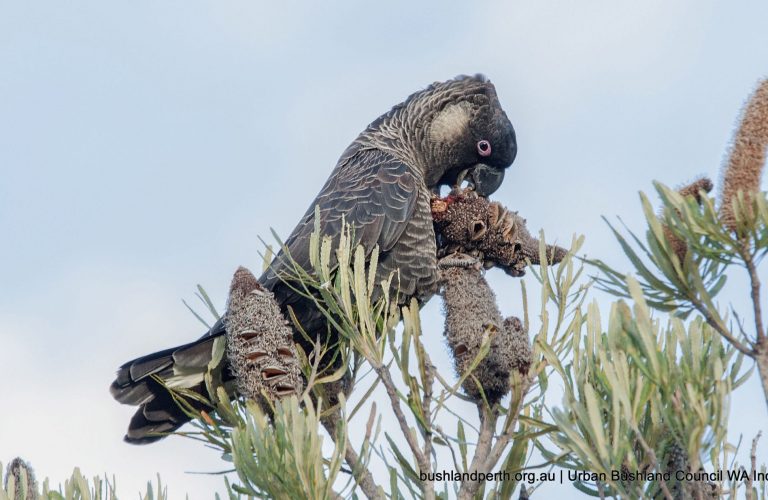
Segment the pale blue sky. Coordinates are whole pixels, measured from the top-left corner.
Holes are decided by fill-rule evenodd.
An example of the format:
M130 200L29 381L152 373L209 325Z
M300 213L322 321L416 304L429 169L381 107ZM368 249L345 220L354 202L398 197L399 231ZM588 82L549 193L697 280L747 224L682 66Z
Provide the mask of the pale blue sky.
M0 417L0 462L19 454L32 461L39 473L60 482L77 464L88 474L115 473L123 495L132 493L159 470L175 497L207 498L221 483L220 478L183 475L186 470L213 470L221 465L216 454L177 437L146 448L123 445L121 438L132 410L112 402L107 389L117 365L132 357L192 339L202 330L181 303L201 282L222 307L231 275L238 264L259 267L260 236L270 239L269 227L286 236L321 186L342 150L370 121L415 90L462 73L484 72L491 78L518 134L519 156L496 198L525 215L532 230L544 227L549 237L567 243L574 232L587 234L586 252L627 268L599 215L621 215L630 226L639 228L640 211L636 193L656 179L674 185L704 173L715 179L743 99L759 78L768 74L768 2L661 1L631 2L380 2L275 3L238 1L0 2L0 373L4 395ZM750 396L759 386L753 382L735 394L733 429L750 437L766 423L766 408ZM516 312L518 284L499 273L490 273L506 313ZM437 300L423 312L435 352L443 352Z

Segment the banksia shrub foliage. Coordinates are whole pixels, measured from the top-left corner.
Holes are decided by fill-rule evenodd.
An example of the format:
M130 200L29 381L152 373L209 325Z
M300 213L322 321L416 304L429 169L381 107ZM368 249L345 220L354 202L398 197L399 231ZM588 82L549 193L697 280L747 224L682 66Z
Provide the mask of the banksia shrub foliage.
M2 488L0 488L0 500L35 500L39 499L60 500L116 500L120 498L135 498L135 492L122 497L118 495L115 479L96 477L89 479L82 474L79 468L75 468L72 474L64 483L57 488L51 487L47 478L40 485L35 481L32 469L27 463L17 457L9 464L4 478L2 477ZM168 498L167 492L158 476L156 486L148 481L146 491L139 495L140 500L164 500ZM2 463L0 464L0 476L2 476Z
M673 319L666 327L654 319L637 282L630 277L627 284L634 307L620 301L613 305L607 325L602 326L596 302L590 306L576 336L582 340L573 345L573 360L567 364L553 363L566 388L563 408L554 410L554 418L560 430L552 439L561 450L569 452L570 468L590 471L599 475L589 481L579 480L579 488L597 495L599 486L607 496L619 495L628 498L662 498L673 491L705 491L708 495L719 487L707 481L679 481L677 471L695 473L709 461L709 471L717 470L717 457L725 450L730 392L746 379L741 369L743 355L722 341L716 331L699 318L686 325L679 319Z
M502 317L478 266L470 270L484 295L464 299L485 302L485 311L490 311L498 331L492 335L481 328L465 333L479 346L471 364L455 383L448 381L433 364L424 343L416 300L402 306L387 292L397 279L396 273L383 283L375 283L378 249L367 259L364 249L352 247L352 233L347 227L336 240L315 233L309 246L313 270L294 269L293 282L310 297L339 333L337 345L317 346L310 356L298 350L305 386L301 397L290 396L270 402L270 407L247 400L230 400L223 387L214 387L216 401L207 402L212 412L186 406L199 431L185 434L221 450L223 458L232 462L238 478L227 485L229 494L283 498L304 497L320 498L363 494L370 498L383 498L385 494L400 498L435 498L452 494L460 498L483 496L508 499L523 480L530 488L530 478L522 473L533 449L535 437L553 432L553 426L542 421L543 376L553 371L539 350L531 350L522 320ZM565 316L565 308L584 292L573 293L573 264L569 261L563 271L552 275L546 261L546 244L537 240L543 266L540 278L547 284L546 300ZM537 338L550 343L549 351L564 354L569 340L558 323L538 329ZM460 393L470 376L481 383L473 385L481 397L470 399ZM472 419L461 416L469 399L482 423L476 431ZM371 471L375 459L390 473L384 484ZM366 430L362 442L352 443L348 429L355 427ZM336 356L344 361L343 371L334 368L338 364L321 362ZM386 411L394 423L383 429L380 420ZM320 446L323 426L333 444ZM436 473L453 469L457 475L441 479ZM438 461L448 452L452 465ZM371 400L377 390L385 402ZM348 406L345 394L350 394L355 406ZM345 391L334 390L343 379ZM500 470L509 476L492 475Z
M631 231L629 238L610 226L632 265L649 306L683 317L695 312L736 349L756 362L768 406L768 334L762 314L760 275L757 268L768 250L768 199L765 192L759 191L759 176L765 160L764 151L766 144L763 134L768 128L765 108L768 97L768 84L763 83L748 104L723 180L719 210L714 199L698 190L700 196L684 196L658 183L654 184L661 200L661 215L657 218L646 195L640 193L647 224L645 242ZM729 275L739 268L745 269L751 285L746 294L752 307L750 311L735 311L734 321L727 321L727 313L714 300L725 285ZM602 274L596 279L600 288L621 297L629 297L626 275L599 261L593 261Z
M344 418L339 419L331 453L327 455L323 450L324 440L321 431L320 413L309 398L299 401L295 395L275 401L268 411L255 401L235 402L229 400L224 390L219 388L216 414L206 414L198 424L202 431L202 439L207 439L210 445L222 452L225 459L231 461L236 473L237 482L233 485L226 479L226 487L231 498L247 497L276 498L310 498L325 499L336 498L333 486L343 463L346 431Z
M571 422L580 422L581 428L558 442L572 450L587 437L586 421L595 429L611 410L615 416L610 434L601 438L610 440L623 418L641 446L633 454L639 466L661 471L675 468L696 473L701 466L711 471L731 465L726 458L730 445L724 442L729 392L739 386L752 371L739 375L744 356L755 362L768 405L768 338L762 314L760 275L757 268L768 250L768 200L759 187L768 141L768 82L763 82L748 102L723 175L719 203L707 195L712 185L705 179L677 192L659 183L654 184L662 203L657 217L646 194L639 193L647 225L644 239L627 229L628 236L610 225L637 276L627 275L600 261L590 261L601 273L596 278L598 287L612 294L634 300L637 328L621 329L643 333L642 324L658 328L657 320L648 322L645 307L672 313L670 325L656 334L657 340L632 341L629 347L641 347L642 356L650 356L654 351L644 346L656 346L664 357L679 351L681 355L636 364L643 369L638 381L655 386L662 399L650 405L653 425L643 427L633 414L615 412L622 399L607 399L615 384L604 385L602 377L592 377L592 394L583 397L588 412L572 410ZM645 491L669 498L705 498L718 492L734 499L742 488L756 499L758 486L750 480L720 480L713 486L711 477L695 478L678 483L651 479ZM726 310L715 300L733 273L745 269L750 285L744 293L752 310ZM590 445L584 447L579 459L585 464L605 461L606 448ZM601 486L618 492L627 487L620 482ZM750 475L758 470L754 442ZM684 360L692 360L681 371L670 364ZM599 359L600 370L612 358ZM658 436L666 436L658 445L653 445ZM686 414L692 407L699 417ZM627 350L628 359L639 358ZM616 453L615 443L607 452ZM699 383L707 379L712 387ZM611 400L612 409L603 408Z

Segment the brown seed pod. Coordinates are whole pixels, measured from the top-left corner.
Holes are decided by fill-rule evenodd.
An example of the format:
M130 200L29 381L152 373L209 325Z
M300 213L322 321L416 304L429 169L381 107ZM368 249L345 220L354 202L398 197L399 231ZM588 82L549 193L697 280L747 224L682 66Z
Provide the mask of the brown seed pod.
M512 212L498 202L492 202L470 191L460 191L451 194L444 198L437 198L432 201L432 213L439 246L438 254L440 257L456 252L460 252L477 257L482 260L485 267L498 266L512 276L522 276L529 260L532 264L540 264L539 253L539 241L530 234L526 226L526 220L516 212ZM558 263L566 256L566 250L556 246L547 246L547 255L549 263Z
M298 359L291 330L274 300L273 294L264 289L252 273L243 266L235 272L231 286L226 320L227 330L227 353L232 372L236 379L238 391L247 398L262 402L264 395L273 401L288 395L301 394L303 385Z
M522 374L527 374L532 363L532 352L527 333L521 320L513 315L504 319L504 330L508 340L505 344L505 349L508 351L504 357L508 361L509 367L509 371L516 370Z
M687 450L677 442L672 442L665 447L664 454L664 471L670 474L671 481L667 484L674 498L689 499L701 499L705 500L721 498L718 485L715 483L703 480L695 480L685 481L677 479L680 472L684 474L693 472L691 468Z
M453 354L456 371L460 376L466 373L481 348L484 331L489 331L492 336L490 351L472 373L478 383L469 376L462 386L466 394L475 401L481 401L481 394L477 384L481 386L491 406L502 398L510 391L510 376L512 369L526 374L531 363L531 353L527 336L517 318L502 319L496 301L495 295L487 283L477 260L463 254L454 254L440 261L441 294L444 300L445 320L445 336Z

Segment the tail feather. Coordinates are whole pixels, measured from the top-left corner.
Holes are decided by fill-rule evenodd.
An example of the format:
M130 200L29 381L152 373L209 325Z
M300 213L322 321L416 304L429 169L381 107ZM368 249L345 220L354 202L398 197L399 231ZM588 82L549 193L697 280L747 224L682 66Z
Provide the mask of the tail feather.
M163 352L160 352L150 356L157 356L157 357L146 359L147 355L142 359L132 361L127 367L128 377L122 377L124 380L133 381L141 380L147 377L160 372L167 368L172 367L174 363L172 352L167 354ZM120 372L117 376L120 377Z
M203 379L212 357L214 340L226 333L224 321L219 319L208 332L196 341L140 357L126 363L120 367L110 388L111 394L118 402L139 407L130 422L124 441L134 444L151 443L161 439L190 420L170 394L168 388L180 388L192 391L211 401ZM282 309L293 307L298 321L312 337L325 331L326 326L324 314L315 307L305 307L301 297L291 292L290 288L271 284L275 299ZM235 391L234 377L227 364L222 373L224 387L230 394ZM308 353L314 346L312 341L300 337L296 339ZM196 409L205 409L197 400L186 398L187 403ZM158 382L157 378L161 379L163 383ZM264 282L264 276L259 281Z
M128 431L124 438L126 442L133 444L148 444L159 440L176 430L190 419L173 399L168 390L155 380L151 380L148 385L153 386L153 397L146 403L141 405L130 421ZM202 404L198 402L189 400L190 404L197 409L202 409ZM190 388L199 391L202 387Z
M172 355L173 365L176 371L191 371L200 370L204 372L207 368L212 358L213 341L220 335L224 333L223 329L219 335L211 336L206 336L193 343L187 344L174 350Z
M144 356L128 362L120 367L110 389L111 394L118 402L139 407L130 422L125 441L135 444L146 444L162 439L165 435L176 430L190 419L173 399L167 387L156 380L155 376L167 382L172 387L188 389L210 399L205 386L202 382L205 372L212 357L213 341L225 332L223 321L219 320L212 329L197 341ZM194 409L203 409L203 405L195 400L187 399ZM229 378L229 371L224 369L224 378Z
M144 404L154 397L152 390L148 385L148 381L144 380L123 387L117 386L114 381L110 389L110 391L115 399L122 404L137 406Z

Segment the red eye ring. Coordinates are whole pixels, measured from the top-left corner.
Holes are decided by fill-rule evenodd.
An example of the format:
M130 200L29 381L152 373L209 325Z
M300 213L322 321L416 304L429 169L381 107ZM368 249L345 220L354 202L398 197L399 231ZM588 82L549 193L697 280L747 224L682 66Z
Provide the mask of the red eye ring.
M477 142L477 151L480 156L486 157L491 155L492 150L490 142L484 139Z

